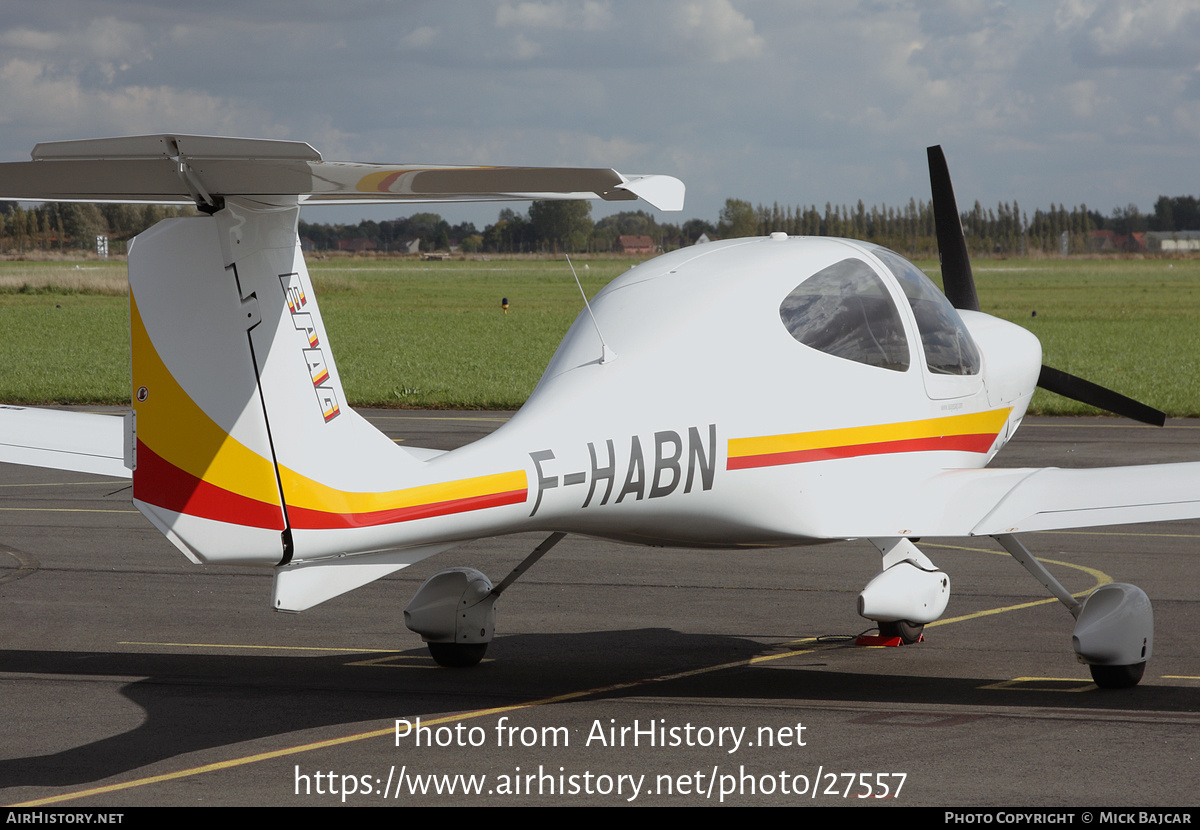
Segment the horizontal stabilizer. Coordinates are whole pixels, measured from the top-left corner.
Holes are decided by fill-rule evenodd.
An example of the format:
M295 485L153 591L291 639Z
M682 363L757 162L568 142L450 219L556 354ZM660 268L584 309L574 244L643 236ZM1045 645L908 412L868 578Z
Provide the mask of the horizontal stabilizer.
M664 210L681 210L684 188L679 180L664 176L623 176L612 169L381 164L324 161L316 150L302 142L181 135L159 135L45 143L36 146L31 161L0 164L0 198L5 199L215 205L220 197L245 197L267 201L332 201L346 203L476 201L540 199L580 199L631 200L639 197Z
M131 431L127 423L132 414L121 417L100 414L8 406L0 406L0 462L19 464L126 478L131 476L132 455L130 445Z
M658 175L634 176L624 176L626 182L618 188L625 190L662 211L679 211L684 208L685 186L680 180L670 176Z
M305 562L296 562L276 568L272 605L277 611L300 612L369 583L450 548L454 544L438 544L345 557L338 557Z

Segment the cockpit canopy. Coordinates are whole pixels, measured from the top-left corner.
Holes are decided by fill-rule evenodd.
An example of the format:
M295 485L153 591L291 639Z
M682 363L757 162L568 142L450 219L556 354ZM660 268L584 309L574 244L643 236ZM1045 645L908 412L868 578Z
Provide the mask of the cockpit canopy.
M834 356L894 371L906 371L910 364L908 341L902 317L884 280L866 260L851 257L841 260L807 277L781 303L779 311L783 324L799 343ZM928 371L939 375L977 375L980 369L980 354L958 313L943 294L921 270L888 248L864 246L884 264L899 286L915 317Z

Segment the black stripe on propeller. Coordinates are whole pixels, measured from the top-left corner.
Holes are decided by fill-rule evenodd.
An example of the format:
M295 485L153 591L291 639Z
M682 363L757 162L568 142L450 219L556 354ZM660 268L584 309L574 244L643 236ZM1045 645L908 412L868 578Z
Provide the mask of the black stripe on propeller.
M956 309L978 311L980 307L959 214L945 157L940 146L930 146L927 150L936 229L945 295ZM1164 426L1166 417L1165 413L1102 386L1043 364L1037 385L1046 390L1109 412L1151 425Z

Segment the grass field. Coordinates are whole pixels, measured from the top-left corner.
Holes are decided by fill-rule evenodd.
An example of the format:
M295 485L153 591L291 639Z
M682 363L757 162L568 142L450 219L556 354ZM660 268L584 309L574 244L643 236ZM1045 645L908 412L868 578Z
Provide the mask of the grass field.
M582 307L577 288L563 262L511 260L425 263L363 259L309 262L349 401L356 405L479 408L517 408L529 394L565 331ZM976 261L976 280L983 310L1026 326L1042 340L1046 363L1123 392L1177 416L1200 416L1200 260L1044 260ZM5 332L5 371L0 376L0 403L128 403L128 315L123 262L78 262L0 262L0 320ZM631 265L632 261L604 259L576 263L589 297ZM1033 411L1050 414L1083 414L1095 411L1039 390ZM500 313L500 297L510 299L510 314ZM937 277L937 263L921 262L921 266Z

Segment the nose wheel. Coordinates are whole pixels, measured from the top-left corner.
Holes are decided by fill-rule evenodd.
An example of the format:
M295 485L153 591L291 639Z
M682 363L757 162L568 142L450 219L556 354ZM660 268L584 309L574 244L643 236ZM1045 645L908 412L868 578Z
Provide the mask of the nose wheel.
M1102 665L1090 664L1089 668L1095 684L1102 689L1120 689L1131 688L1137 685L1144 675L1145 662L1131 665Z
M919 642L925 625L906 621L897 621L893 622L878 622L880 636L887 639L900 638L905 645L913 644Z
M489 643L450 643L428 642L427 645L431 656L438 665L450 668L465 668L477 665L485 655Z

